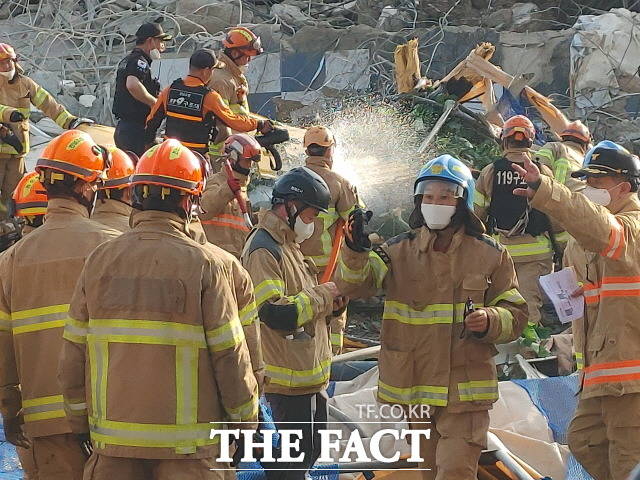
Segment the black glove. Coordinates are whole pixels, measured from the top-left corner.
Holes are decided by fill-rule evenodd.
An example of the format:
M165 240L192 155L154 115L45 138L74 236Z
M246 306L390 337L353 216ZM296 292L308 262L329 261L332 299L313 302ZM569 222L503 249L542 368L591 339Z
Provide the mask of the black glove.
M9 121L14 123L19 122L21 122L25 120L25 116L20 112L16 110L12 112L9 118Z
M371 250L371 242L365 230L365 225L368 224L373 215L373 211L366 211L360 208L356 208L350 213L345 232L345 242L350 249L357 252L365 252Z
M83 433L81 434L75 434L75 436L80 445L83 454L88 458L90 457L93 452L93 448L90 437L90 433Z

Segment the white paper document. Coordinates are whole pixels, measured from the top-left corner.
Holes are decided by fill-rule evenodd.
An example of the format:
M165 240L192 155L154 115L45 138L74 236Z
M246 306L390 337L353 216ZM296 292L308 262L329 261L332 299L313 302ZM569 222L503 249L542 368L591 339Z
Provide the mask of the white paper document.
M567 267L559 271L540 277L539 281L541 286L552 302L558 315L559 319L562 323L568 323L583 316L584 312L584 297L581 295L574 297L570 296L579 288L575 271L572 267Z

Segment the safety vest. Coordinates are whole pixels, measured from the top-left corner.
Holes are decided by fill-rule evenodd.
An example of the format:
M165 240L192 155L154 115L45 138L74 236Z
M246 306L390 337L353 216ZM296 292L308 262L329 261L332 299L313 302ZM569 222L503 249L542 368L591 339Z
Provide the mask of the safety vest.
M504 157L494 162L494 170L492 194L488 212L490 229L496 228L505 231L511 230L525 214L528 208L528 203L525 197L515 195L513 191L517 188L527 188L527 184L512 167L512 162ZM529 210L528 219L523 232L536 236L548 230L549 224L547 217L542 213L536 210Z
M207 152L207 148L214 126L213 115L204 111L205 98L210 91L206 86L187 86L181 78L172 83L168 95L166 109L166 137L179 139L184 145L193 150L203 154Z

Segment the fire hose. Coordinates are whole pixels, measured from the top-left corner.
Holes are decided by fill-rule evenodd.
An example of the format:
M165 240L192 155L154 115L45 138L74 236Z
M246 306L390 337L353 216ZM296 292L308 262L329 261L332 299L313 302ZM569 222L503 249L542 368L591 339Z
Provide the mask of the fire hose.
M283 143L290 140L290 136L289 131L283 128L275 127L270 132L255 137L256 141L260 144L260 146L269 152L271 156L270 161L270 166L273 171L279 171L282 167L282 162L281 155L275 147L275 145Z

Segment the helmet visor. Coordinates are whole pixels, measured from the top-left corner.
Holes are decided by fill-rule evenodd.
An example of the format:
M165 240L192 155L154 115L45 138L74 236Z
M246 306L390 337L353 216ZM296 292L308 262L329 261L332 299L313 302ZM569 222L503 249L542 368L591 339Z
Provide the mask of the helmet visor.
M245 46L239 48L243 51L252 56L256 55L260 55L264 51L262 47L261 37L257 36L252 42Z
M428 179L417 183L415 190L414 195L422 195L431 199L437 203L441 201L454 201L455 199L464 197L464 188L452 182L434 179Z

